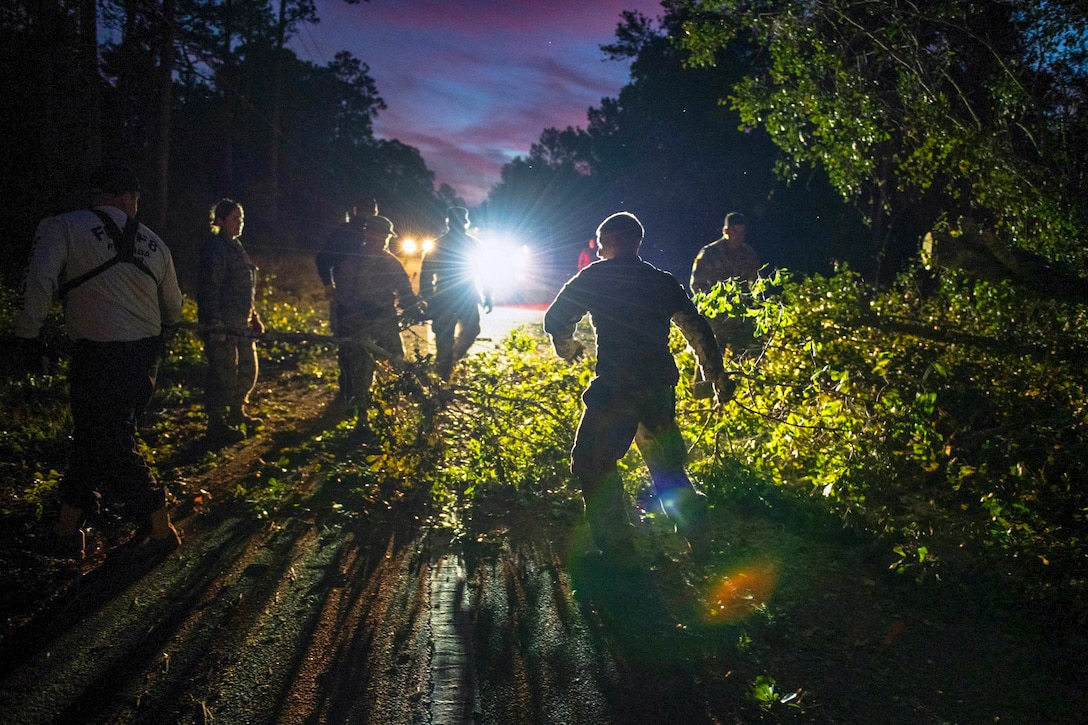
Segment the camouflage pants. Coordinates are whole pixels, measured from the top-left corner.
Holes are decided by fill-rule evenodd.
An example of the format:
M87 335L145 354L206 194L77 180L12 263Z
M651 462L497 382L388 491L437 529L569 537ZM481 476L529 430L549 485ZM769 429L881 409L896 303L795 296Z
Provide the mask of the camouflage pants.
M228 408L233 415L240 415L258 379L258 362L255 339L236 336L223 336L209 335L204 338L205 355L208 361L208 375L205 406L210 423L222 423L227 415Z
M672 386L643 389L613 386L597 378L582 395L585 406L571 455L571 470L581 486L586 515L596 546L605 551L615 550L631 540L632 528L617 463L635 441L651 474L657 497L663 511L683 534L704 525L707 513L705 497L695 489L685 471L686 448L675 418L675 392Z
M340 317L340 334L347 338L339 347L343 365L341 373L341 391L350 407L355 409L359 417L358 425L365 427L377 363L367 344L377 345L396 359L404 358L403 345L395 313L376 320L354 319L346 314Z
M436 371L445 381L451 376L454 364L466 355L481 332L479 307L476 299L461 301L457 304L444 305L433 311L432 330L435 339L436 359Z

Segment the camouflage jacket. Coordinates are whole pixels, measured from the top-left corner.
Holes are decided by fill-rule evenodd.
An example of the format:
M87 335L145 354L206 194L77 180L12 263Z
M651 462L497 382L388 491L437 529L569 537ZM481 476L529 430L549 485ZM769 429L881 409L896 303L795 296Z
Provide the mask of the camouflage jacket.
M481 242L476 237L450 229L436 240L434 249L423 257L421 266L420 281L420 295L433 308L478 304L481 295L474 275L473 264L481 249Z
M356 254L343 257L336 268L336 299L338 315L355 317L359 321L374 320L395 315L398 306L403 310L416 305L416 297L412 290L408 275L399 259L387 250L381 248L375 249L365 246Z
M257 267L253 264L240 241L221 234L209 236L201 251L198 292L198 318L201 326L214 327L247 328L256 314L254 305Z
M320 279L325 286L338 282L337 276L340 265L348 258L359 254L364 243L363 232L366 223L356 220L338 226L328 237L325 244L315 257L315 261Z
M705 292L712 288L717 282L732 278L738 278L744 281L756 280L761 265L758 256L751 246L743 242L731 246L726 239L720 239L703 247L694 260L690 281L690 287L693 292Z

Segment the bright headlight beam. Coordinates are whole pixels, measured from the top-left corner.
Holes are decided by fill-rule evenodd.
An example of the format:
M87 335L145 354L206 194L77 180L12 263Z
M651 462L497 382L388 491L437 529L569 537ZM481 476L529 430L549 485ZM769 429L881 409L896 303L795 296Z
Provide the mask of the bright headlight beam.
M473 274L479 286L497 295L516 290L526 282L531 265L531 253L528 245L519 244L509 239L495 238L486 238L481 240L481 246L473 262Z

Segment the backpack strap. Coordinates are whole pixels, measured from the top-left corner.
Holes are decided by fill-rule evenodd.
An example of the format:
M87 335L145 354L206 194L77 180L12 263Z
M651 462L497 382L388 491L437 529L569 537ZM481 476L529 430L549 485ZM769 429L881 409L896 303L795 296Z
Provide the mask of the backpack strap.
M114 244L115 256L109 259L85 273L63 284L59 290L59 296L63 299L72 289L97 276L118 263L125 262L133 264L158 284L158 280L152 271L141 258L135 257L135 243L139 223L133 218L127 219L123 232L108 214L95 208L93 212L102 222L107 235Z

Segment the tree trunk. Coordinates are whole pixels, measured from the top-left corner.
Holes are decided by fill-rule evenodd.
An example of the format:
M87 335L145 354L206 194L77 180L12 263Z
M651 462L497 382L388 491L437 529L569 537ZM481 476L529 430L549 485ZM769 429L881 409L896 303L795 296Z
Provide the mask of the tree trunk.
M233 23L233 9L231 0L225 0L223 7L224 16L222 54L220 68L216 78L216 83L221 96L222 121L217 133L223 144L220 156L220 188L217 193L233 193L234 175L234 156L233 151L235 107L235 84L234 80L232 46L234 32Z
M276 43L270 130L269 163L269 223L277 224L278 216L280 142L282 111L283 55L285 42L286 26L287 0L279 0L279 17Z
M80 44L81 64L85 79L86 101L85 105L86 121L85 166L88 170L102 162L102 131L101 80L97 40L97 0L82 0L80 7Z
M171 129L173 94L173 75L175 60L174 46L176 17L176 9L175 0L162 0L160 21L158 31L159 47L157 132L154 171L155 185L154 192L155 208L154 223L159 230L166 230L168 203L168 177L171 143Z

